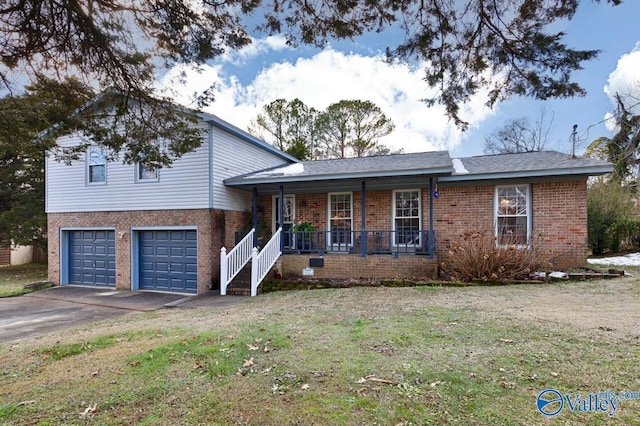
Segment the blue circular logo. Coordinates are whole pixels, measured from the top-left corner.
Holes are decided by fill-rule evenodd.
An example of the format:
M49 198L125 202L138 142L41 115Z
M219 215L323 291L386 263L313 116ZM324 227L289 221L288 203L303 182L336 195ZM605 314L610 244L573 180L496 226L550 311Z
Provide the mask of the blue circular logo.
M562 396L558 390L552 389L547 389L542 391L538 394L537 401L537 408L540 413L548 417L552 417L560 413L564 405L564 401Z

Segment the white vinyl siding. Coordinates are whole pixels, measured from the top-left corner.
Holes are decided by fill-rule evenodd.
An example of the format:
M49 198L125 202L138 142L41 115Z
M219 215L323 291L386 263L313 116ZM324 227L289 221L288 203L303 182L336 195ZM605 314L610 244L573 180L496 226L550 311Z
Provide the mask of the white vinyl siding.
M152 185L144 185L136 184L137 165L124 165L121 161L107 162L108 178L106 184L96 185L87 185L85 175L86 161L76 161L69 166L48 156L46 166L46 209L47 213L72 212L111 211L181 209L207 208L209 204L209 159L207 133L203 132L203 143L196 151L188 153L174 162L173 166L161 169L162 179ZM82 142L78 136L69 136L58 139L59 146L75 146Z
M252 204L252 192L225 187L223 183L225 179L281 165L287 164L287 160L266 151L233 135L223 131L217 127L213 127L213 186L213 208L223 210L250 211Z
M185 154L174 162L172 166L158 170L157 179L141 179L139 165L124 165L121 161L107 162L108 178L106 184L87 185L88 158L84 157L69 166L56 160L50 155L46 162L46 213L110 211L189 209L211 208L224 210L251 211L253 193L225 187L223 181L228 178L280 165L286 164L287 160L216 127L210 127L206 122L200 122L199 127L203 129L203 143L196 151ZM76 146L84 142L77 134L57 139L61 147ZM153 184L139 184L146 181Z

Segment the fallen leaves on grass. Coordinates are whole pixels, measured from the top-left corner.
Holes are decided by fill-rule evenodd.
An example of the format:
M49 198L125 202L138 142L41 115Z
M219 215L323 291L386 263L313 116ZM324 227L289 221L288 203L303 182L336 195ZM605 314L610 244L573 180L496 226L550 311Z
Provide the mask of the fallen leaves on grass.
M88 406L81 414L80 412L80 417L84 419L92 417L98 410L97 404L92 405L94 406Z
M360 384L364 383L368 381L373 382L386 384L391 385L398 385L398 382L397 382L390 380L375 377L374 375L369 375L358 380L357 383Z

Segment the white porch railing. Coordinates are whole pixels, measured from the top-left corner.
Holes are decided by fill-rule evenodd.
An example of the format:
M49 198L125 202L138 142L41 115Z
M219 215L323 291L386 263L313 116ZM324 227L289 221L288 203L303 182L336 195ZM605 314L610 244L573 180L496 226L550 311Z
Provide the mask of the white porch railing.
M222 247L220 255L220 266L221 270L220 277L220 295L226 295L227 286L231 281L249 261L252 257L252 252L255 229L252 229L228 254L226 248Z
M252 253L251 293L252 297L257 295L257 289L259 285L266 276L271 268L275 263L282 253L281 250L281 240L282 228L279 228L266 245L263 247L262 251L258 252L257 248L253 248Z

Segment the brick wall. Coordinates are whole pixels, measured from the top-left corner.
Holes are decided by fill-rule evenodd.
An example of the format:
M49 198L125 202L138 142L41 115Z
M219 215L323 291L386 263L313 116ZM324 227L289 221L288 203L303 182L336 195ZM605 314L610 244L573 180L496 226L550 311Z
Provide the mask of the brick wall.
M434 279L437 275L437 260L425 256L407 255L396 258L390 255L374 255L363 258L356 255L331 254L323 255L324 267L314 267L314 273L313 278L330 279L350 279L395 278L418 279ZM309 267L309 258L318 258L317 255L291 254L282 256L274 268L285 278L301 277L303 268Z
M480 230L493 234L494 218L493 208L494 200L494 186L490 185L482 186L439 187L439 198L434 200L434 227L438 250L442 250L451 240L457 240L462 233L475 230Z
M532 214L533 226L532 235L542 237L538 242L544 250L551 252L551 259L557 268L568 268L586 264L587 240L586 179L579 181L537 183L531 184L532 198ZM462 233L473 230L482 230L490 234L494 234L494 211L495 185L446 186L441 184L439 190L440 197L434 200L434 227L438 250L444 249L450 241L458 238ZM366 229L377 230L392 229L392 191L367 191ZM314 193L312 194L296 194L296 222L309 221L322 230L327 228L327 193ZM272 196L263 196L258 199L262 215L270 231L272 214ZM353 194L353 229L361 229L360 202L360 192L356 191ZM429 191L425 188L422 192L422 203L423 229L429 229ZM301 270L300 264L295 264L295 269ZM390 269L389 274L396 273Z
M198 226L198 294L213 288L218 288L219 278L219 253L223 244L233 248L233 231L237 225L239 231L251 215L245 212L219 211L204 209L189 210L141 211L72 213L48 214L48 252L49 260L48 265L49 281L60 284L60 227L115 227L116 241L116 289L131 289L131 228L150 226Z
M586 201L587 191L586 180L579 181L538 183L531 184L532 198L532 236L540 248L551 253L551 260L556 268L570 268L586 264L587 246L587 212ZM462 186L452 187L440 186L440 196L434 203L435 230L438 250L444 249L450 241L456 239L464 232L472 230L482 230L490 234L494 233L494 185Z
M575 181L571 182L559 182L535 184L532 189L533 193L533 235L535 239L538 234L544 249L550 251L553 264L558 268L567 268L585 265L588 251L587 238L587 188L586 181Z

